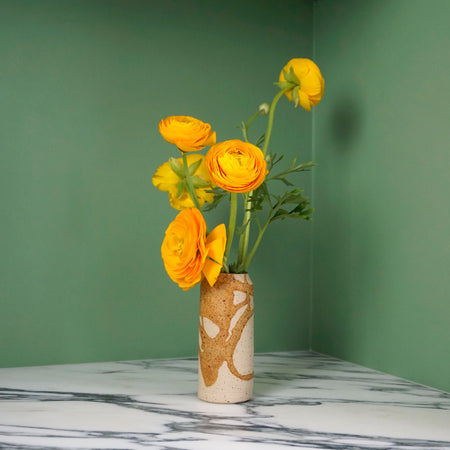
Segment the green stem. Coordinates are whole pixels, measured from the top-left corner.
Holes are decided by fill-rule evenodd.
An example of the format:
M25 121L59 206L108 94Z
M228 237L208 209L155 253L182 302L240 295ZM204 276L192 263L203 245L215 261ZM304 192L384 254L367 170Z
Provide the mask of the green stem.
M250 199L252 192L244 193L244 211L243 226L245 226L245 230L241 235L239 243L238 256L237 264L239 273L242 269L242 265L247 253L249 240L250 228L250 222L251 214L250 212L252 203ZM246 142L249 142L248 135L248 129L253 121L262 113L262 110L258 110L247 122L243 131L243 135Z
M258 110L247 122L245 125L245 129L243 131L244 138L246 142L249 142L248 135L248 129L253 121L263 112L260 110Z
M266 155L268 148L272 131L273 126L275 109L278 102L284 93L290 90L292 90L292 87L288 87L279 91L275 96L270 107L267 130L265 135L265 139L263 148L263 152L264 156Z
M251 124L262 112L262 110L258 110L248 121L246 124L247 129L249 128Z
M244 232L241 235L239 243L238 260L237 262L238 266L238 272L241 272L243 268L243 263L246 257L248 249L250 231L251 207L251 202L250 198L253 191L244 194L244 213L243 226L245 226Z
M243 137L245 142L249 143L248 133L248 129L254 119L260 115L262 111L258 110L248 121L247 123L243 125L242 129Z
M243 228L245 225L245 230L241 235L239 243L237 264L238 272L241 272L243 263L247 253L249 240L250 229L251 207L252 203L250 199L252 192L244 193L244 209ZM247 122L242 130L244 139L247 142L249 142L248 134L248 130L251 124L262 112L262 110L258 110Z
M244 214L243 225L245 225L245 229L240 238L238 256L238 272L246 272L249 264L253 257L262 239L264 233L270 223L269 219L261 230L260 228L258 236L252 249L249 255L247 257L250 230L251 206L252 206L251 197L252 192L249 192L245 198L244 205L245 210ZM272 131L276 106L281 97L288 91L292 89L292 87L286 87L278 92L273 99L270 107L267 127L263 149L264 157L267 153ZM247 123L244 130L244 138L248 143L247 129L253 121L262 111L260 110L252 116Z
M200 208L197 196L190 176L188 163L187 160L186 153L183 152L183 164L187 190L194 204L197 209L201 209Z
M267 221L263 228L261 229L260 230L257 238L250 253L246 259L243 266L243 272L247 272L248 265L249 265L261 241L264 233L266 230L271 220L267 220Z
M226 247L224 255L224 267L228 272L228 261L230 252L235 230L237 213L237 193L230 192L230 216L228 229L227 236L227 240Z

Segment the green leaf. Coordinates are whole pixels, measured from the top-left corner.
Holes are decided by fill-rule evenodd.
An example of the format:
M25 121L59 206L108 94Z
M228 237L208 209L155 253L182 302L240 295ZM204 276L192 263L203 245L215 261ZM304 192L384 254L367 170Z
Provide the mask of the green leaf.
M209 204L205 204L205 205L202 209L205 211L209 211L215 209L220 203L224 198L228 196L228 192L223 190L223 189L217 187L209 189L205 192L209 193L213 193L214 197L213 201Z
M287 81L294 84L295 85L299 85L300 83L299 79L298 78L295 74L292 65L288 73L283 69L283 73L286 80Z
M261 147L265 140L265 133L261 135L257 140L255 144L257 147Z
M229 267L229 272L232 273L241 273L240 268L239 270L238 263L236 262L234 263L232 263Z
M283 177L284 178L279 178L279 181L283 182L286 186L294 186L294 184L285 178Z
M275 82L274 85L279 87L282 90L287 88L289 89L293 89L296 85L293 83L287 81L283 81L281 82Z
M299 103L299 87L298 85L293 89L292 93L292 97L294 102L294 106L297 107L298 107Z
M175 158L171 157L169 159L169 164L171 168L171 169L179 178L184 179L184 171L183 164Z
M211 184L199 176L197 175L195 175L191 177L191 178L194 188L205 188L209 186Z
M278 163L283 159L284 155L282 153L279 157L277 153L270 153L266 156L266 160L268 164L267 168L269 171L270 172L274 166ZM266 178L266 180L269 180L271 178Z
M292 185L293 184L286 180L286 176L293 173L297 173L307 171L312 167L318 165L311 161L296 165L297 158L294 158L291 162L291 164L289 168L272 176L266 177L266 181L274 180L278 180L283 182L288 185ZM275 162L279 162L281 158L280 159Z
M251 212L254 213L257 211L263 211L263 204L266 203L271 207L270 194L266 183L264 181L257 189L252 192L251 197Z
M277 203L272 209L273 212L269 222L273 222L276 220L283 220L287 218L310 220L309 216L312 212L312 209L308 207L310 203L307 197L303 196L302 191L298 189L291 190L293 191L288 191L282 196L277 196ZM293 208L287 209L282 206L295 205Z
M248 220L240 226L237 226L235 229L235 235L240 235L244 232L247 227L247 226L251 220L249 217L249 220Z
M287 210L283 209L280 209L272 216L271 221L272 222L278 219L282 219L289 215L289 213Z
M177 198L180 198L187 190L186 184L184 180L180 180L177 184Z
M248 128L245 122L242 119L241 123L241 127L238 127L241 129L244 139L244 141L249 142L248 137Z
M195 162L189 166L189 173L192 177L194 175L197 170L200 166L202 162L202 159L199 159L199 160Z

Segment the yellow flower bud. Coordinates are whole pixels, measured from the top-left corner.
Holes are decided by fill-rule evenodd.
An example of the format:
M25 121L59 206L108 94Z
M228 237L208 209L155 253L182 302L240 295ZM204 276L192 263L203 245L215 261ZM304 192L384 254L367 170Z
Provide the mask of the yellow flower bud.
M168 142L176 145L179 150L183 152L187 152L198 151L202 149L206 146L214 145L216 141L216 133L212 131L210 125L190 116L170 116L165 119L161 120L159 124L159 130L164 139Z
M319 68L312 60L305 58L295 58L290 60L282 70L279 77L279 83L292 82L292 78L298 78L298 85L287 91L285 94L290 101L294 101L295 106L299 104L306 110L311 111L311 106L316 106L322 98L324 90L324 80ZM293 72L294 77L288 75Z

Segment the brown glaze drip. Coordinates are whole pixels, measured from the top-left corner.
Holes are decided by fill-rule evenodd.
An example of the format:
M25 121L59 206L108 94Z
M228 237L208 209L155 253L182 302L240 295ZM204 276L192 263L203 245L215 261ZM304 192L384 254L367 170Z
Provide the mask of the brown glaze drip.
M234 278L233 274L221 274L214 286L210 287L206 280L202 281L200 293L200 333L199 358L202 375L206 386L211 386L217 381L219 369L225 360L231 373L241 380L251 380L254 372L247 374L241 374L234 365L233 356L245 326L253 315L254 311L251 304L251 297L253 293L253 285L245 282L241 282ZM212 321L220 330L213 339L207 334L203 322L205 317ZM234 291L242 291L245 295L245 300L235 305L234 300ZM229 332L232 319L241 308L245 309L231 331L231 336Z

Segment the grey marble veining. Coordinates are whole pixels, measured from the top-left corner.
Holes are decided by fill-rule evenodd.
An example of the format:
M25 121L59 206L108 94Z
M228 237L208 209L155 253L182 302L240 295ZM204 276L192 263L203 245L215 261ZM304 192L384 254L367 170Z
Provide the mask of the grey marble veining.
M198 450L253 449L281 450L289 448L310 449L450 449L450 394L309 351L255 355L255 392L252 400L243 404L222 405L205 403L197 399L197 358L135 361L0 369L0 448L11 449L55 448L74 449L194 449Z

